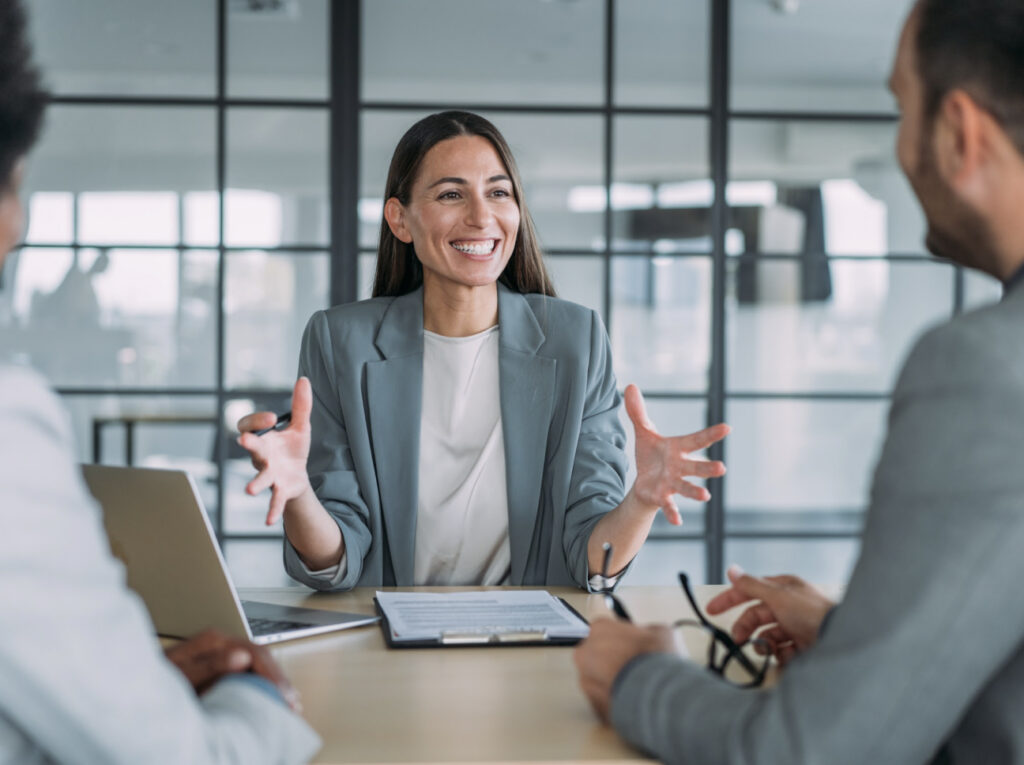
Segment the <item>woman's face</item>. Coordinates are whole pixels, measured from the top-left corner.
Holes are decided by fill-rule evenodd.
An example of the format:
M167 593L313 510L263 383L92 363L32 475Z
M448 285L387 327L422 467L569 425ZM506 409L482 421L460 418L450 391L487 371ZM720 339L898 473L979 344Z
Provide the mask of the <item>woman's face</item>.
M441 142L430 149L424 158L411 191L409 203L403 206L396 198L389 199L385 207L385 216L392 231L402 242L412 243L423 267L425 288L462 286L477 287L494 284L504 269L514 249L520 220L520 213L508 172L491 143L481 136L458 136Z

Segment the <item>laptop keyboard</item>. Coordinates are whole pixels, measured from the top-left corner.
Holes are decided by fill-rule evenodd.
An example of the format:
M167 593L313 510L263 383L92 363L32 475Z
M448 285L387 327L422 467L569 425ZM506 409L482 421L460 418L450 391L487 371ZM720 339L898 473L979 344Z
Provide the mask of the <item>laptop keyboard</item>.
M280 620L257 618L248 618L247 620L254 637L308 628L312 626L308 623Z

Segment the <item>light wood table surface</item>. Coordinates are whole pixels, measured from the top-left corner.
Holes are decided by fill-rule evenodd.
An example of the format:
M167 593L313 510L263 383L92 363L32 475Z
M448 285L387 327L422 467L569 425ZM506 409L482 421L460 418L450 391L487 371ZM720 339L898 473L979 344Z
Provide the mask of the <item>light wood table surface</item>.
M325 741L316 763L438 763L649 762L598 721L578 686L571 647L454 647L419 649L388 649L377 625L282 643L270 649L302 695L305 717ZM342 594L313 593L297 588L241 590L244 599L373 614L373 588L361 588ZM671 621L692 614L679 587L623 587L617 593L638 623ZM546 588L564 598L588 620L609 615L601 596L565 588ZM697 586L695 595L702 606L721 586ZM455 591L475 588L418 588L422 591ZM703 656L699 645L690 648L693 656Z

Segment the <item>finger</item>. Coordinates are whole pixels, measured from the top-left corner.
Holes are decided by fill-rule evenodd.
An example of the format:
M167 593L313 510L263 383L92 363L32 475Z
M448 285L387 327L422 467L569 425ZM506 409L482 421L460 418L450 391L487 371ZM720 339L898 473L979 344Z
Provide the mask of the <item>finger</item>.
M313 400L310 381L307 377L303 376L297 380L293 389L292 406L292 418L289 428L300 430L309 428Z
M673 446L686 453L700 451L721 440L732 430L727 424L719 424L694 433L672 438Z
M780 647L776 653L776 658L781 666L786 666L797 654L796 646L791 644Z
M662 509L665 516L669 523L676 526L682 525L682 519L678 508L673 499L670 497L662 504Z
M716 596L709 601L706 606L707 613L715 615L725 612L737 606L755 599L734 587L733 587Z
M777 619L769 607L761 603L747 608L740 616L734 624L732 630L733 639L739 643L745 642L755 632L763 626L777 623Z
M279 489L275 487L272 492L270 504L266 521L266 526L272 526L278 521L283 514L286 502L283 492Z
M781 646L792 642L792 638L781 626L777 625L757 633L756 638L755 649L760 655L769 652L774 656ZM768 647L767 652L760 642L767 643Z
M271 471L265 469L259 473L256 477L249 482L246 487L246 492L251 495L256 495L273 485L274 481Z
M723 462L684 458L681 462L678 469L678 474L682 476L692 476L702 478L713 478L720 477L726 473L726 467Z
M680 480L675 482L673 487L675 493L700 502L705 502L711 499L711 494L705 487L697 486L685 480Z
M246 416L240 419L236 426L240 433L245 433L263 429L269 427L273 427L277 420L277 414L267 411L261 411Z
M642 395L636 385L630 383L625 390L625 406L627 414L637 430L646 430L656 433L657 431L654 425L647 416L646 410Z
M739 566L733 565L727 571L727 575L733 586L752 598L770 601L778 590L775 584L769 579L761 579L745 573Z
M237 439L237 443L245 449L250 452L251 457L255 459L265 459L265 453L268 445L272 441L264 437L257 436L250 432L245 432Z

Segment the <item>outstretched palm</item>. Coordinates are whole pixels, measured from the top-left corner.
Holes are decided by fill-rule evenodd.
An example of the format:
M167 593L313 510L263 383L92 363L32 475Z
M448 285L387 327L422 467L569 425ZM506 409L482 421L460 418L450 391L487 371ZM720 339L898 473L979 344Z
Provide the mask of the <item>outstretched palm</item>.
M687 481L687 477L711 478L723 475L727 469L722 462L691 457L692 452L698 452L719 441L729 433L730 427L722 423L688 435L669 437L661 435L647 416L642 396L636 385L628 385L625 392L626 410L635 430L637 476L633 489L635 496L645 505L662 508L671 524L680 525L681 517L673 496L680 495L699 501L710 500L710 492Z

